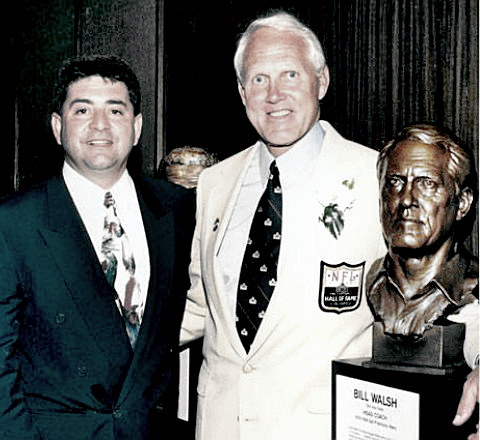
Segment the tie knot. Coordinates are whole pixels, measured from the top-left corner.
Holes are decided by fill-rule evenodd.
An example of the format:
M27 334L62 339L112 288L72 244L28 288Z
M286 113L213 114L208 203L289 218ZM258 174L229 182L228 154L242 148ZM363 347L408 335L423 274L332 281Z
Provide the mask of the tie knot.
M114 206L115 202L111 193L112 192L106 192L105 195L104 202L104 206L107 208L111 208L109 207Z
M276 164L276 161L273 161L270 166L270 174L273 176L278 177L279 175L279 171Z
M276 187L280 187L281 186L279 178L279 171L275 161L273 161L270 166L270 173L269 177L270 185L272 185Z

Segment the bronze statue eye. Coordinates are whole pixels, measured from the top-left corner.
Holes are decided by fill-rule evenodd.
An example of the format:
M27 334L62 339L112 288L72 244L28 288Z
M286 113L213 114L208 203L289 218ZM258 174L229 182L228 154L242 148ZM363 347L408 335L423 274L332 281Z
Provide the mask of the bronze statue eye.
M397 189L401 189L404 185L404 180L397 176L391 176L387 178L386 181L387 186L393 188Z
M436 182L432 179L429 177L421 177L417 179L417 185L421 192L431 192L435 190L438 186L437 182Z

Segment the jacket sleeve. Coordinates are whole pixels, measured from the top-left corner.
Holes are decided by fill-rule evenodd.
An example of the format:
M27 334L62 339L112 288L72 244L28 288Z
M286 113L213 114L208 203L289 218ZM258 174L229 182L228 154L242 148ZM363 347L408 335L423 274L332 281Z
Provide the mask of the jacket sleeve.
M5 439L32 439L37 438L32 427L31 419L24 403L21 378L19 369L18 352L18 343L21 326L21 314L24 301L19 277L14 263L14 259L9 251L3 233L0 237L0 391L0 438Z
M206 300L202 277L201 248L202 203L202 197L201 182L197 188L196 224L194 232L191 253L191 261L189 267L190 287L187 294L186 308L181 328L180 339L180 344L182 345L199 338L203 336L205 323L206 309Z
M479 329L478 312L479 302L477 298L475 301L464 306L458 313L449 315L448 318L451 321L465 324L465 337L463 350L465 359L467 363L472 369L478 365L479 357Z

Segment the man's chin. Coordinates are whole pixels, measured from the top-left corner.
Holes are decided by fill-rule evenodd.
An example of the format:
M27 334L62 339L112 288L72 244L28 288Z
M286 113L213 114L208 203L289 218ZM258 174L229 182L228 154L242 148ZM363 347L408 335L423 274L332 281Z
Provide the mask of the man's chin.
M268 136L263 138L267 146L274 148L288 148L296 143L305 136L306 132L300 135L296 134L278 131L277 133L273 133Z
M404 253L419 252L421 248L425 247L426 243L425 240L420 237L412 235L403 235L400 237L394 237L390 240L389 247L396 253Z
M392 253L400 256L403 258L421 258L426 256L433 255L438 252L440 248L445 242L441 240L438 240L431 242L425 238L420 239L418 237L416 241L411 240L407 241L394 240L390 241L388 247Z

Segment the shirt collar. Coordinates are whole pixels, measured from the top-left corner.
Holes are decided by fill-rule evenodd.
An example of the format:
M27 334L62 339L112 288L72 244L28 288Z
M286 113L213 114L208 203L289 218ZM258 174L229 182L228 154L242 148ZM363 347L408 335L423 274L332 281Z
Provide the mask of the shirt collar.
M310 165L320 152L325 135L325 132L318 121L309 131L286 152L275 158L269 151L265 143L261 141L260 156L259 160L262 182L265 186L269 173L269 168L271 163L276 160L279 171L281 184L284 188L293 184L298 180L298 176L303 174L306 167Z
M471 292L478 284L478 265L475 259L469 255L464 248L460 247L459 251L454 253L450 259L443 265L441 270L434 279L437 284L455 304L460 304L465 300L466 294Z
M469 256L465 250L461 248L458 252L454 253L442 267L440 271L426 287L427 290L432 287L436 287L440 289L451 303L457 306L463 305L468 297L467 293L469 293L475 288L478 277L478 267L473 259ZM397 289L401 293L400 289L390 276L392 265L393 263L388 253L376 268L372 268L372 273L370 276L372 280L371 289L374 290L381 287L387 281Z
M119 180L108 190L106 190L85 177L72 168L68 163L64 162L62 173L67 187L76 205L80 207L90 208L93 206L103 205L106 191L110 191L117 205L124 205L128 201L134 187L133 181L126 169Z

